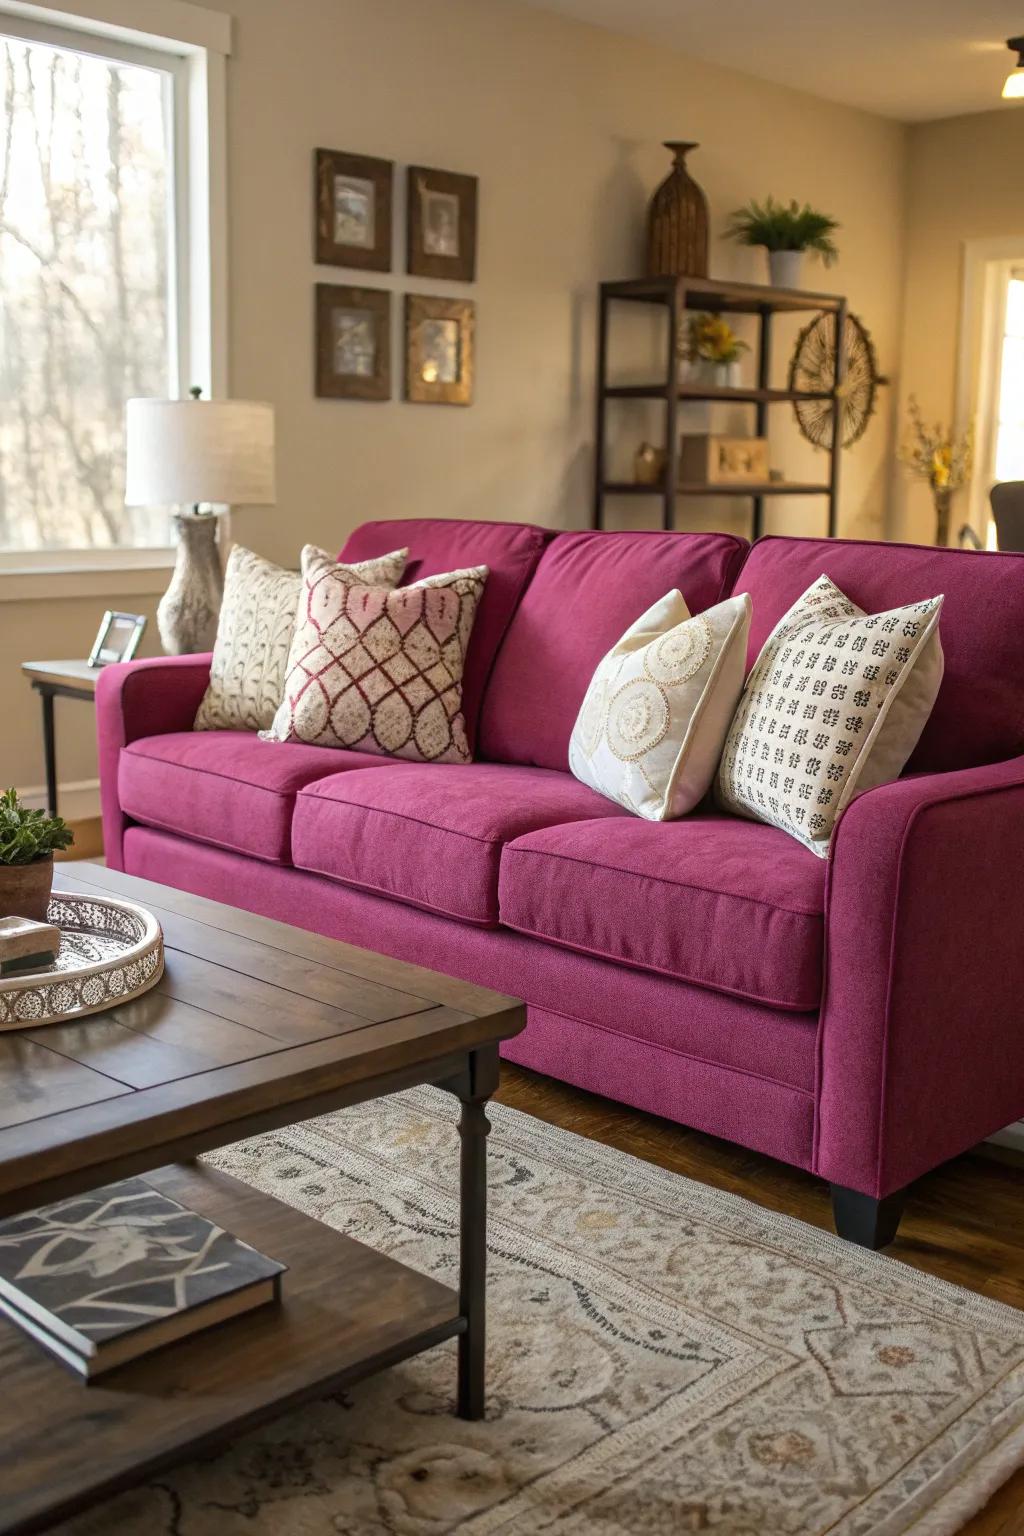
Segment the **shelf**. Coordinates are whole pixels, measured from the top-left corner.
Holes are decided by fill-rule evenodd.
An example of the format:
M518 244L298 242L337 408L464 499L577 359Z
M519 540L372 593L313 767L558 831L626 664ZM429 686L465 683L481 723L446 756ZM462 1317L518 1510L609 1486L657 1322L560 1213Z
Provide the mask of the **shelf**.
M687 483L678 485L675 494L682 496L716 496L721 495L759 497L774 495L830 495L829 485L794 482L772 482L733 484ZM641 495L664 496L665 488L661 485L638 484L634 482L604 482L602 492L609 495Z
M821 311L837 312L845 301L839 296L800 290L779 289L764 285L733 283L707 278L679 277L662 277L601 283L601 291L606 297L642 303L667 304L676 285L681 291L682 308L734 313Z
M765 388L721 387L681 384L676 387L677 399L696 402L777 403L792 403L829 400L833 398L832 391L795 391ZM666 385L650 384L607 386L604 392L605 398L638 399L665 399L668 392Z

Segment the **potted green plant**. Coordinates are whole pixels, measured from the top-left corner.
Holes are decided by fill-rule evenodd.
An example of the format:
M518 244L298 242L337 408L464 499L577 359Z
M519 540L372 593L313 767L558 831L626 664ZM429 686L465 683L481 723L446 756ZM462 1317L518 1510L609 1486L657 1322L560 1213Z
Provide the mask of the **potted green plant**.
M809 251L820 257L827 268L838 258L838 250L831 236L841 227L835 219L814 209L809 204L799 205L795 199L784 205L770 196L762 204L753 200L732 214L725 235L749 247L763 246L768 253L771 286L783 288L800 288L803 252Z
M73 834L61 817L49 817L41 810L30 810L21 803L13 787L0 795L0 917L16 916L45 922L52 883L54 851L67 849L73 843Z
M699 313L684 321L680 348L683 358L699 371L706 371L710 376L708 381L718 387L739 387L739 360L743 352L750 350L746 343L738 338L727 321L720 314Z

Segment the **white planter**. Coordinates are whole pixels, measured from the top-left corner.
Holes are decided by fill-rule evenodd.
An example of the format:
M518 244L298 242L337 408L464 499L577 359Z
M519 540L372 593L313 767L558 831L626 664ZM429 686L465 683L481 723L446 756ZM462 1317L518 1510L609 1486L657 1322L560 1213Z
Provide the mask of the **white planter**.
M803 252L798 250L768 251L769 270L771 286L786 289L800 289L803 258Z
M738 359L728 363L712 364L714 373L713 380L714 386L721 388L739 388L741 383L740 374L740 364Z

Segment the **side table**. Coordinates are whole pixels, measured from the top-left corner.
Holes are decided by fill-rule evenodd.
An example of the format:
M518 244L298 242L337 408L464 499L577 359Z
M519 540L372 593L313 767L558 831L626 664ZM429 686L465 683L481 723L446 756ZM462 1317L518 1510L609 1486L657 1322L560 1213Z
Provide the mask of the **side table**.
M90 701L94 701L96 682L101 668L92 666L85 660L72 659L53 661L30 661L22 663L22 670L42 699L43 735L48 815L57 815L57 782L54 714L54 699L59 696Z

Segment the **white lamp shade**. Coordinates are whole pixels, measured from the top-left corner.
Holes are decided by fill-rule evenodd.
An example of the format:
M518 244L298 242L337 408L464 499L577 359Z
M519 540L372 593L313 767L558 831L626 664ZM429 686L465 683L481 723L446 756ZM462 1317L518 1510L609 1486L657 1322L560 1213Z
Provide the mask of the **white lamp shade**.
M126 403L126 437L127 455L125 501L127 506L156 506L207 503L233 505L265 505L275 501L274 412L269 403L237 400L170 400L135 398Z

